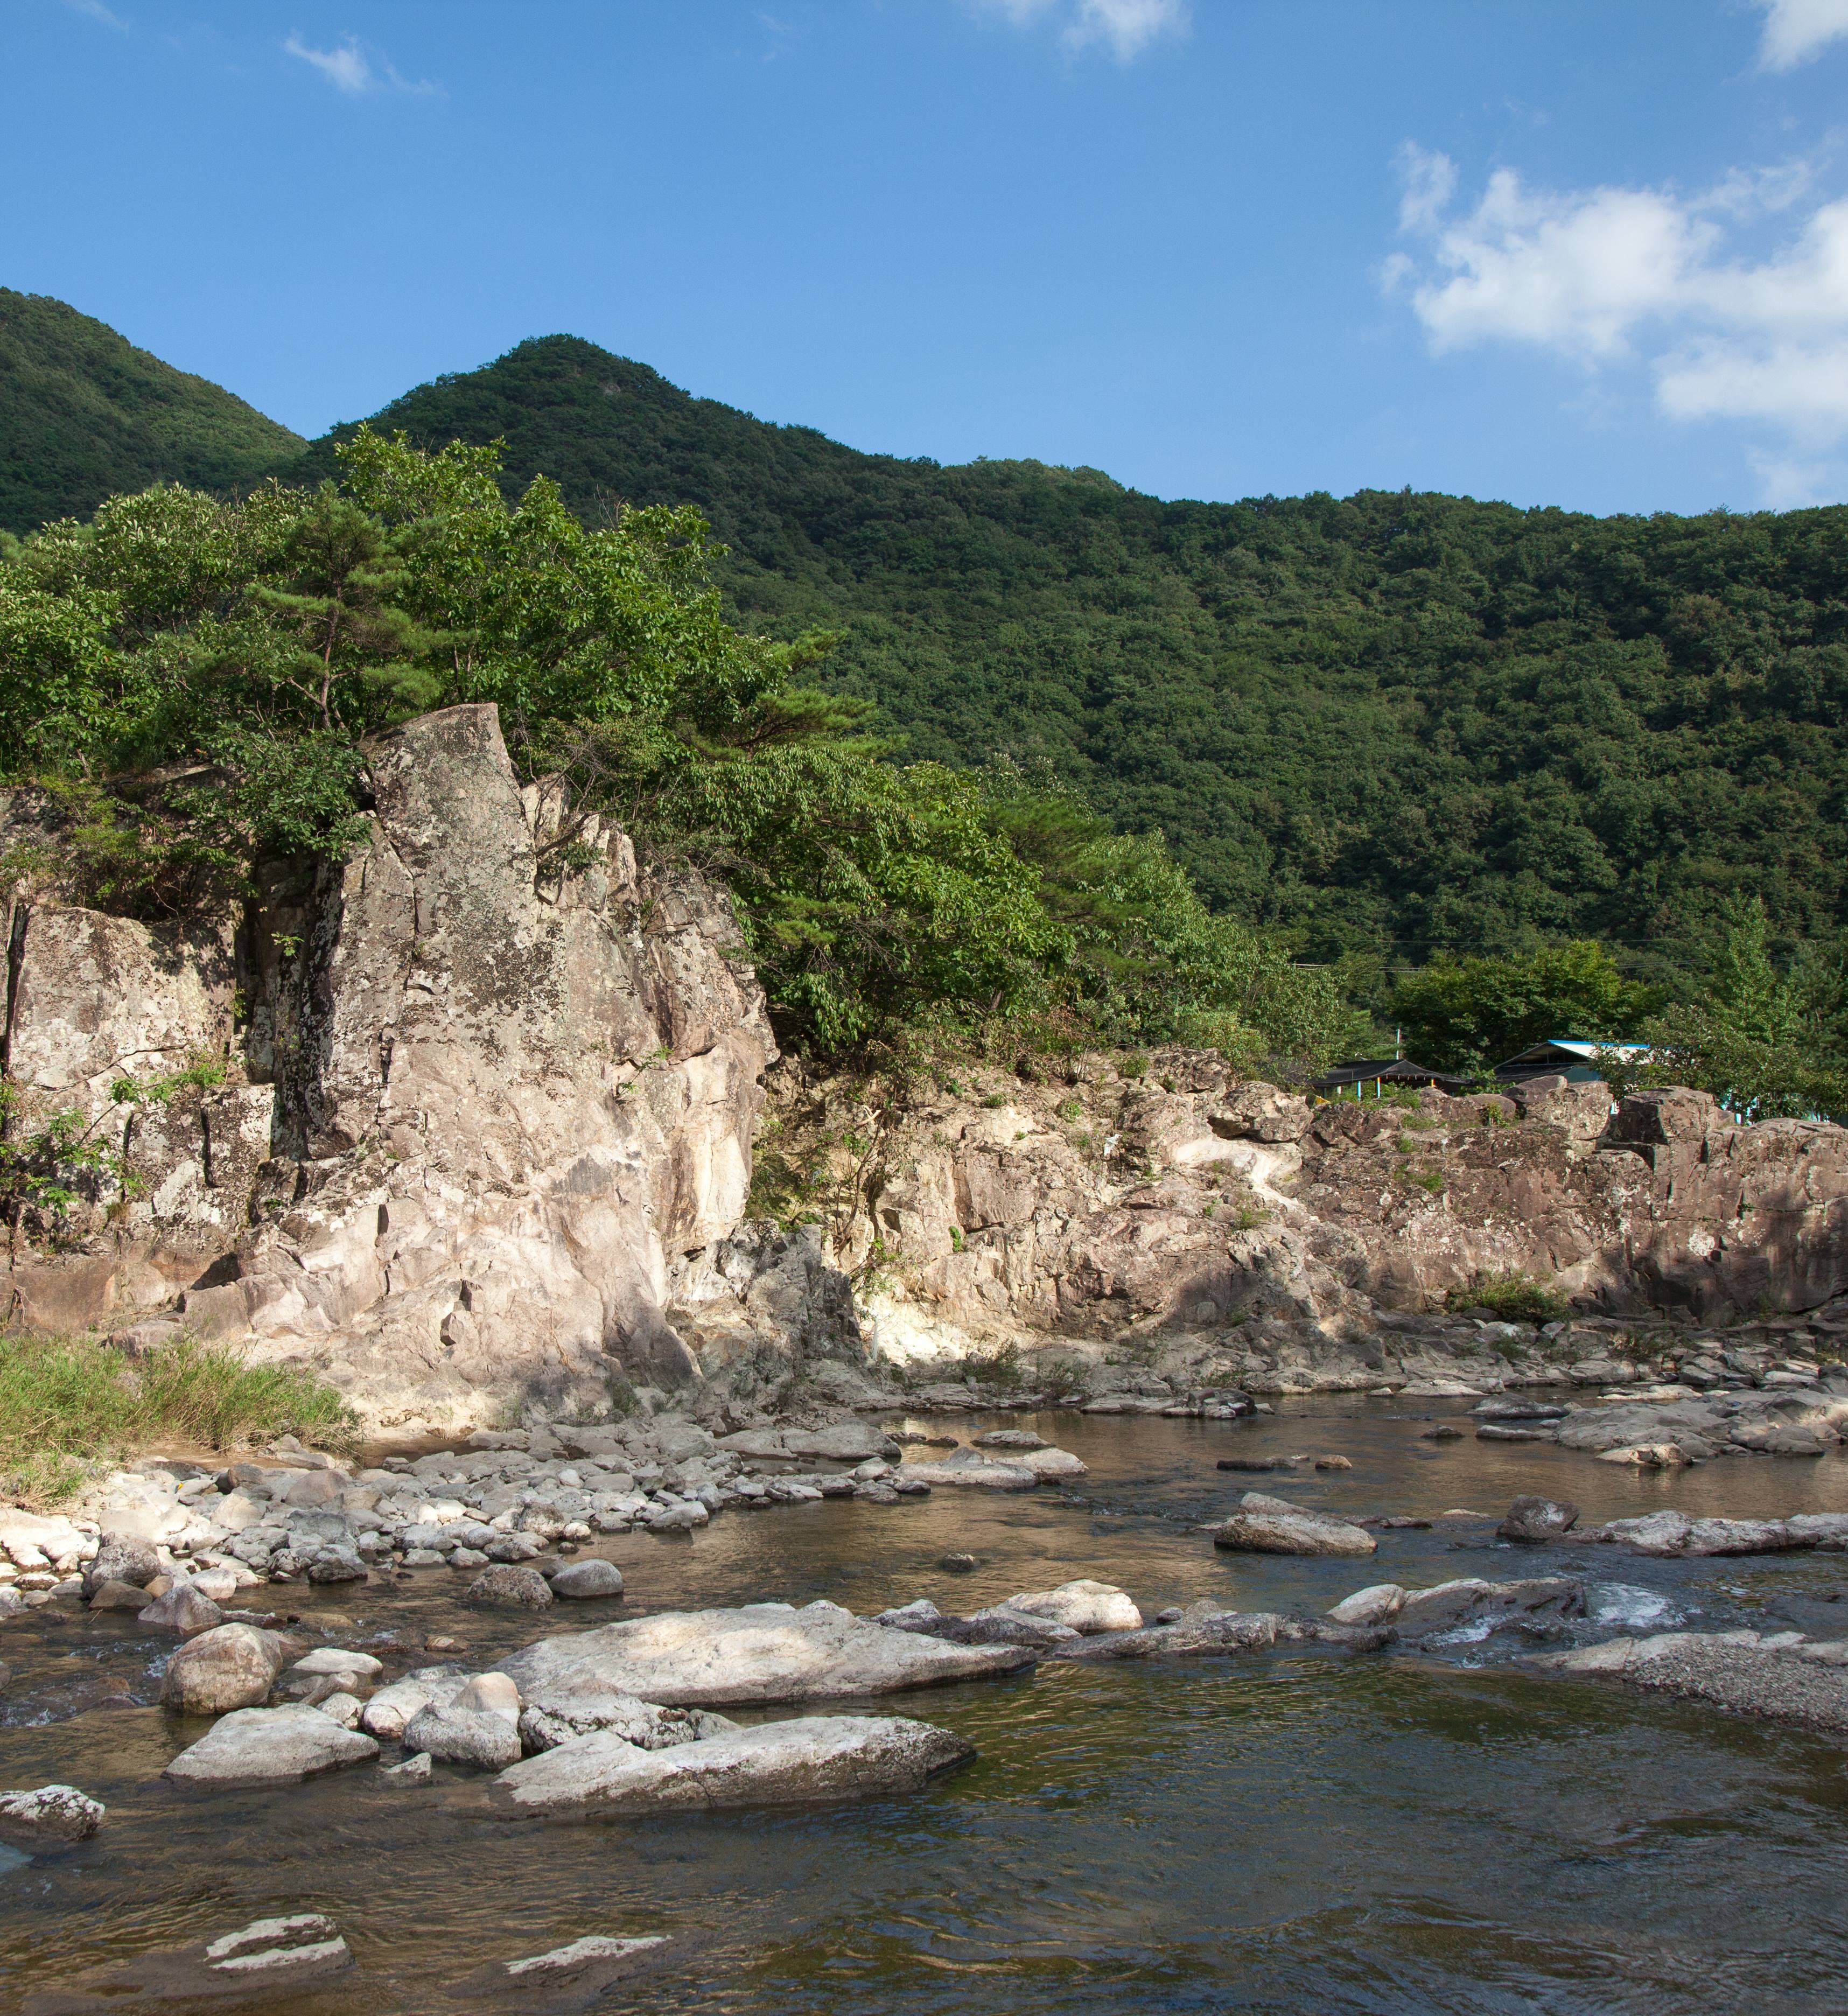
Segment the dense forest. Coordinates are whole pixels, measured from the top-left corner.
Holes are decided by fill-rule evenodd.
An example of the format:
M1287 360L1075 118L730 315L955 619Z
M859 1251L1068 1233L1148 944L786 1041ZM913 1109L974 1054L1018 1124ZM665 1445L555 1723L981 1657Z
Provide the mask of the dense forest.
M1785 1111L1839 1105L1838 1061L1848 1059L1843 715L1848 697L1848 509L1606 518L1405 492L1165 503L1090 470L989 460L955 467L868 454L683 393L648 368L566 336L528 341L482 369L442 378L309 445L56 304L0 294L0 467L16 473L2 522L25 526L164 477L253 504L266 470L301 511L321 484L354 501L352 448L396 432L429 455L495 445L493 484L515 520L542 493L592 540L663 523L718 589L706 615L780 664L794 710L771 736L786 771L769 798L726 797L747 767L689 769L562 700L543 718L596 725L592 767L608 779L668 761L675 832L707 847L746 898L788 1012L836 1042L889 1015L872 970L846 974L866 904L889 905L861 840L904 829L895 859L924 860L932 830L982 883L982 834L1036 887L995 1000L1085 1002L1088 1026L1136 1040L1178 1024L1151 1008L1183 965L1183 1018L1232 1013L1230 1042L1303 1058L1360 1035L1327 988L1403 1026L1430 1063L1474 1071L1539 1032L1657 1035L1685 1076L1778 1085ZM236 590L247 614L313 574L272 554ZM845 808L826 865L788 852L832 793ZM402 564L408 531L373 500L380 550ZM392 704L454 689L424 666ZM376 695L341 725L355 735L391 715ZM802 1008L802 962L833 975ZM981 991L965 974L941 998L971 1004ZM684 749L688 724L643 711ZM11 578L42 578L47 545ZM107 513L65 540L103 538ZM406 637L437 621L405 607Z
M1839 845L1848 783L1848 510L1604 518L1409 493L1170 504L1126 490L1097 471L988 461L953 468L868 455L683 394L650 369L568 337L526 342L492 365L418 388L376 418L425 445L504 438L510 482L549 473L575 507L593 515L618 501L696 503L730 549L717 573L740 619L785 636L820 623L844 633L826 680L874 701L909 754L955 763L1045 761L1120 825L1162 830L1215 907L1291 928L1305 958L1328 960L1350 949L1418 962L1434 949L1515 952L1566 937L1599 938L1642 976L1670 974L1731 891L1760 895L1785 949L1848 923L1848 851ZM331 444L317 444L297 473L325 473Z
M166 480L222 491L247 486L302 449L301 438L214 383L176 369L129 343L106 325L54 299L0 288L0 529L18 535L54 518L87 515L108 496Z

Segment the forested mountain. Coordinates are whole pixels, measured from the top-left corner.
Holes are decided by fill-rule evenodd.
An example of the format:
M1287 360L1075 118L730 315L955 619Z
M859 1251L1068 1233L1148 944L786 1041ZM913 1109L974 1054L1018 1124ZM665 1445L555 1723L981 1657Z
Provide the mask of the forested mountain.
M52 518L89 513L107 496L168 479L214 491L248 486L301 447L301 438L209 380L182 373L134 346L106 325L52 298L0 288L0 528L20 535Z
M1848 920L1844 704L1848 701L1848 510L1605 518L1403 492L1171 504L1127 490L1098 471L985 460L956 467L867 454L683 393L650 369L570 337L528 341L492 365L415 389L374 418L425 445L504 438L510 490L543 471L593 520L621 502L697 503L732 549L719 574L738 616L782 636L820 625L842 633L824 679L877 700L895 743L909 758L1043 760L1122 826L1162 828L1215 905L1291 928L1306 959L1361 949L1417 963L1432 949L1508 950L1577 935L1603 938L1641 975L1670 971L1728 891L1763 894L1777 944L1832 936ZM330 473L340 430L275 467L290 481ZM23 463L10 362L0 463ZM177 457L100 487L188 473Z
M1126 489L1098 471L995 461L950 467L870 455L683 393L645 366L562 336L525 343L492 365L418 388L375 417L424 444L505 437L510 481L549 472L582 510L629 502L697 502L733 551L720 574L741 615L784 635L820 623L842 630L833 679L876 700L910 754L977 761L998 750L1049 761L1120 823L1162 828L1214 904L1298 928L1305 957L1360 948L1417 961L1432 948L1506 949L1574 934L1605 938L1643 973L1671 967L1727 890L1761 892L1781 939L1827 935L1848 920L1843 715L1848 697L1848 510L1606 518L1400 492L1170 504ZM319 444L304 467L331 466Z

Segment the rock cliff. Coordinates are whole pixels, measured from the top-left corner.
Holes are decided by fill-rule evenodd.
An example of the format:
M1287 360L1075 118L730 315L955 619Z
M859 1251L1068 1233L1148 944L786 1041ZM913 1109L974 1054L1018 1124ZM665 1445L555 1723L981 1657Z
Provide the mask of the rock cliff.
M1160 1052L1129 1077L1104 1060L1084 1058L1039 1082L995 1071L895 1089L812 1078L787 1062L770 1075L769 1146L808 1181L838 1258L872 1283L861 1311L875 1345L900 1361L1194 1334L1220 1342L1230 1370L1273 1370L1280 1347L1352 1357L1358 1384L1389 1334L1483 1276L1519 1271L1548 1283L1589 1316L1646 1318L1674 1312L1705 1326L1821 1305L1848 1286L1848 1132L1820 1123L1777 1121L1741 1127L1706 1095L1681 1090L1634 1095L1614 1112L1605 1087L1542 1080L1512 1097L1421 1093L1414 1104L1315 1103L1234 1078L1212 1053Z
M12 895L3 1064L16 1093L15 1135L67 1114L117 1158L52 1238L14 1244L8 1319L49 1330L104 1329L139 1350L190 1332L314 1364L376 1429L415 1438L490 1424L513 1412L607 1413L621 1383L750 1394L803 1369L824 1393L863 1398L866 1346L896 1365L1065 1348L1075 1366L1188 1341L1227 1378L1363 1384L1387 1366L1388 1344L1481 1275L1518 1269L1551 1283L1592 1319L1677 1310L1703 1325L1818 1305L1848 1287L1848 1132L1814 1123L1736 1126L1709 1098L1684 1091L1638 1095L1613 1114L1603 1089L1544 1082L1520 1096L1324 1105L1234 1078L1211 1052L851 1082L779 1061L763 1002L724 895L693 873L643 863L620 830L570 825L546 788L520 788L492 708L469 707L413 721L371 751L369 840L344 866L273 864L254 901L181 930L99 914L20 883ZM0 845L31 837L37 809L20 794L0 805ZM784 1226L747 1215L755 1143ZM1419 1348L1455 1355L1439 1323Z
M611 1373L658 1385L685 1383L703 1368L667 1316L678 1283L697 1262L704 1370L750 1349L859 1351L848 1299L803 1243L741 1236L762 1075L776 1053L763 1003L724 896L694 874L640 867L626 835L591 824L564 856L557 803L517 783L492 708L470 706L416 720L373 752L370 841L344 867L272 871L259 902L204 927L175 933L20 894L13 909L6 1058L27 1124L74 1111L121 1154L130 1190L103 1183L56 1254L15 1254L13 1318L47 1328L109 1327L142 1349L184 1330L315 1363L376 1427L416 1435L474 1425L522 1401L607 1409ZM128 1075L146 1082L206 1059L224 1080L114 1109L111 1088Z

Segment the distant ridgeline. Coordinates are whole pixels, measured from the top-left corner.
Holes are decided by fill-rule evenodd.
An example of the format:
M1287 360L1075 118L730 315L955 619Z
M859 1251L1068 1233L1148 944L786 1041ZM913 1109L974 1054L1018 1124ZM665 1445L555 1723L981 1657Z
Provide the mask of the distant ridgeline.
M1848 919L1843 721L1848 715L1848 510L1604 518L1403 492L1170 504L1124 489L1100 472L1000 461L951 467L867 454L683 393L648 369L569 337L527 341L492 365L416 389L374 417L423 445L505 437L510 484L549 473L580 513L607 513L617 502L697 503L733 549L720 574L741 621L785 636L818 624L843 633L824 680L876 700L902 754L963 761L1004 751L1072 781L1120 826L1162 828L1216 906L1291 927L1307 959L1361 949L1418 962L1434 947L1496 951L1576 935L1605 938L1641 975L1671 973L1727 891L1761 893L1778 941L1831 937ZM16 527L38 386L63 387L41 362L19 383L8 351L1 459ZM146 430L103 481L118 434L101 430L95 495L169 473L191 481L244 481L250 465L210 480L180 458L150 462ZM293 481L332 473L331 437L290 456L280 429L270 466ZM262 428L268 423L213 388L171 375Z
M109 326L50 297L0 289L0 528L20 535L56 517L88 516L107 496L168 480L211 491L247 488L303 447L301 438L207 380L183 373L130 344Z

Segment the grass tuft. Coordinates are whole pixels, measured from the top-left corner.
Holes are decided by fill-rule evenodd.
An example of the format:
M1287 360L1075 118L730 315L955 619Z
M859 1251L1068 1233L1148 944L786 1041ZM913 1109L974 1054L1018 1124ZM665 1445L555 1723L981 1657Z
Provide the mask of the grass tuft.
M349 1447L356 1441L358 1420L335 1389L298 1367L253 1365L231 1348L182 1339L138 1361L96 1340L19 1336L0 1337L0 1493L31 1502L50 1503L70 1495L95 1468L160 1442L186 1442L218 1449L290 1432L322 1446Z

